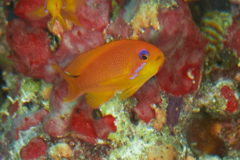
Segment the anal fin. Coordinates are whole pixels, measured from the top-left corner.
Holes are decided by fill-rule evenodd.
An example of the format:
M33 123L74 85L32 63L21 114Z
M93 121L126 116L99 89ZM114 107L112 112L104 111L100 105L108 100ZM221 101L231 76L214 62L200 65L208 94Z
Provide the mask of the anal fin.
M104 103L108 101L113 97L115 93L111 91L107 92L103 92L93 93L87 93L85 96L87 103L93 108L97 108L103 104Z

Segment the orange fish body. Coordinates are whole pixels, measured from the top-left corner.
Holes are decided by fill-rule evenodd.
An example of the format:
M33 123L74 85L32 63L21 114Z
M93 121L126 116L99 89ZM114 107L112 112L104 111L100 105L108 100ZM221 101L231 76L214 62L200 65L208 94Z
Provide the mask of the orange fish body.
M55 19L57 19L64 29L67 29L67 25L65 19L67 19L73 22L78 25L81 25L76 14L77 9L81 7L85 2L84 0L46 0L46 2L45 6L41 6L27 13L26 16L33 20L37 20L42 18L48 15L48 12L52 17L51 23L51 27L52 29Z
M53 65L53 68L69 83L68 94L65 98L63 102L69 102L74 100L81 95L86 94L85 97L88 103L91 107L96 108L102 104L110 100L114 96L116 92L120 92L120 99L124 99L129 97L135 93L145 82L157 73L159 69L162 65L164 61L164 56L162 52L155 46L146 42L135 40L119 40L104 45L82 54L72 61L68 67L63 71L56 65Z

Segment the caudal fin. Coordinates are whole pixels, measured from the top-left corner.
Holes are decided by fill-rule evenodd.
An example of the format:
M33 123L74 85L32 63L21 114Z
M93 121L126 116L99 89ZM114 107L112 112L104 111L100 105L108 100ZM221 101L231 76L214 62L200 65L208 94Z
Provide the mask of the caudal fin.
M70 11L66 11L63 9L62 8L61 13L62 17L69 20L74 23L80 26L82 26L82 25L79 20L75 12Z
M77 83L76 79L66 74L58 65L54 64L53 66L52 64L52 68L64 78L68 83L68 93L66 97L64 98L63 102L71 102L75 100L81 95L80 90Z
M67 30L67 24L64 18L63 18L59 13L56 17L59 22L64 29L65 30Z
M58 20L61 25L64 29L65 30L67 30L67 26L66 22L60 14L56 14L58 15L52 15L51 24L51 29L53 29L53 25L54 25L56 18Z

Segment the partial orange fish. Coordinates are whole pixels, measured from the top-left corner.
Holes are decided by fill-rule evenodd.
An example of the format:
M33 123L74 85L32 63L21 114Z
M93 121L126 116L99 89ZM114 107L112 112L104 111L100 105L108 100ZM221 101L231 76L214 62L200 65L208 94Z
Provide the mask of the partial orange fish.
M56 65L52 66L56 72L57 72L67 81L69 85L68 89L68 93L63 102L69 102L74 100L81 95L86 94L85 97L88 104L93 108L97 108L104 103L110 100L114 96L116 92L120 92L120 99L125 99L129 97L135 93L145 82L157 73L159 69L163 64L164 60L164 56L160 49L153 45L146 42L135 40L119 40L104 45L82 54L72 61L68 67L63 71Z
M45 5L46 6L41 6L27 13L26 16L33 20L37 20L42 18L48 15L49 13L52 17L51 24L51 28L53 28L53 25L56 18L65 30L67 29L67 25L65 19L67 19L75 23L76 24L81 26L81 23L80 23L76 14L77 9L81 7L85 2L85 0L46 0Z

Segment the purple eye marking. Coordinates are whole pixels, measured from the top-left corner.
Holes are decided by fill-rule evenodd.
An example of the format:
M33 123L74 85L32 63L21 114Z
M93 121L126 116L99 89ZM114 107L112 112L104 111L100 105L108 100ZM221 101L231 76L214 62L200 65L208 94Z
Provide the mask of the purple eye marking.
M45 1L44 6L44 12L47 13L48 13L47 6L47 1Z
M145 61L144 63L142 63L140 67L139 67L134 71L134 75L128 79L133 79L137 77L138 76L138 72L143 68L146 63Z
M139 58L145 60L147 60L149 55L148 51L144 49L142 49L139 53Z
M63 4L62 8L64 9L66 7L66 3L64 1Z

